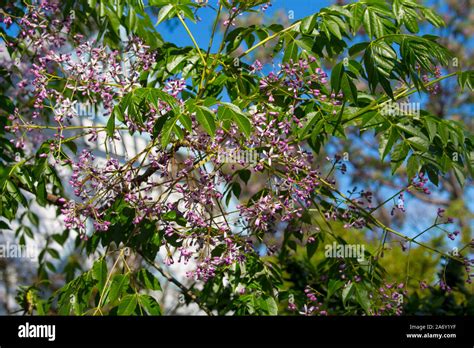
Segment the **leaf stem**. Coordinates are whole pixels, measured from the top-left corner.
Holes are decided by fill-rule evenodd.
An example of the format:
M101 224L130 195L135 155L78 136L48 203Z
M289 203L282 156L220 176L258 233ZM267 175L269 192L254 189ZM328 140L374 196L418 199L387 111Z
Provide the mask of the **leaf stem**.
M206 60L203 55L192 33L182 17L178 12L177 15L179 19L183 25L188 34L192 41L199 54L204 66L204 70L206 67Z

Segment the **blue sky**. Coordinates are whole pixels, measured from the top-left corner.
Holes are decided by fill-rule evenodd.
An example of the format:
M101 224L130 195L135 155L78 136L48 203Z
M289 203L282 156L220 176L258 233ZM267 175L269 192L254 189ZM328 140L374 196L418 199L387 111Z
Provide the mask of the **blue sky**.
M270 8L262 14L265 18L272 18L276 11L284 9L286 12L293 11L291 14L295 17L291 21L302 18L320 10L320 9L331 5L333 1L323 0L273 0ZM215 11L210 8L201 8L198 13L201 21L195 24L187 21L190 28L193 33L200 33L195 36L196 40L200 47L207 48L212 27L215 16ZM184 28L180 25L175 25L171 31L167 23L162 23L158 26L158 30L165 40L174 42L178 46L193 45ZM219 45L221 36L214 42L214 48ZM209 0L209 4L216 4L217 0Z

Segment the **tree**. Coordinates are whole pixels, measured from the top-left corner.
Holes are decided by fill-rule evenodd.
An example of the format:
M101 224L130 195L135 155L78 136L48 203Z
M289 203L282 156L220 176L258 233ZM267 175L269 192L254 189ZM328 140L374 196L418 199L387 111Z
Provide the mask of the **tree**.
M453 276L426 280L434 288L433 295L451 297L449 291L459 291L466 298L462 305L446 304L465 314L473 296L458 280L470 277L472 239L463 237L464 244L450 252L438 238L425 239L437 230L456 240L455 222L442 207L435 211L435 221L423 230L408 234L402 223L408 195L430 202L433 188L447 179L459 191L472 178L474 137L461 122L441 117L406 98L412 95L438 93L440 82L454 78L463 90L473 89L473 71L452 66L453 54L433 35L419 35L419 24L441 27L445 21L431 9L410 0L378 1L331 6L284 27L279 24L234 25L238 17L268 8L267 0L205 2L185 0L111 1L30 2L4 5L2 35L9 57L2 65L2 113L0 177L2 229L9 230L11 222L20 223L16 233L20 243L34 236L40 223L33 206L53 207L64 220L64 231L35 235L44 238L45 246L40 254L37 280L19 289L17 301L25 312L38 314L159 315L165 306L157 300L163 283L175 286L181 294L174 303L194 303L206 314L268 315L291 313L326 315L359 314L402 314L404 310L430 312L436 309L410 302L423 275L424 265L433 271L441 261ZM185 29L193 46L179 47L162 39L156 26L176 19ZM191 25L203 10L215 12L208 48L199 47ZM130 157L121 155L116 146L128 134L148 139L144 148ZM79 125L76 105L94 104L104 124ZM340 179L356 155L371 160L368 172L355 157L353 182L363 185L346 191ZM391 269L384 254L397 255L401 250L388 248L396 244L409 251L406 269ZM275 68L250 56L268 43L272 44ZM192 266L184 281L172 273L176 262ZM101 162L83 139L98 141L106 155ZM378 148L378 157L370 156L359 144L368 140ZM68 258L60 254L73 242L73 252ZM395 188L393 192L369 189L378 185Z

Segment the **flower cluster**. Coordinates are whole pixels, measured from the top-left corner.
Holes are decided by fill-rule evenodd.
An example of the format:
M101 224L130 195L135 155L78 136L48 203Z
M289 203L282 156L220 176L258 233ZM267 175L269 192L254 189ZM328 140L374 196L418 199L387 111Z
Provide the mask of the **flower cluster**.
M404 301L404 297L408 294L406 290L404 290L406 284L402 283L397 284L389 283L384 283L379 289L379 299L382 304L374 311L373 315L381 315L394 314L398 316L402 314ZM370 294L369 297L374 299L374 294Z
M74 38L76 45L71 51L67 38L71 30L72 16L66 17L62 20L52 18L61 18L59 4L55 1L42 1L39 6L29 7L24 17L17 21L20 28L19 41L30 47L33 52L30 60L12 62L22 68L14 71L19 82L13 94L21 100L34 99L34 107L32 112L27 108L27 103L12 116L17 122L12 126L8 126L7 130L14 132L16 138L21 139L17 147L22 147L27 138L26 133L43 124L52 109L57 127L56 137L57 143L54 148L59 151L59 144L64 138L64 126L78 121L77 106L85 102L96 107L102 106L102 116L110 115L118 98L138 84L140 73L149 69L155 60L154 55L140 39L132 37L122 53L92 41L87 41L78 33ZM60 92L54 86L56 81L64 82L64 89ZM55 71L62 71L60 76L55 75ZM16 115L22 114L21 118Z
M431 85L427 87L427 89L432 95L436 95L440 93L441 89L441 85L438 83L433 84L435 85ZM433 75L435 79L441 77L441 68L438 66L436 66L434 70L434 71ZM429 83L430 81L430 79L428 75L427 74L423 74L422 77L422 81L425 83Z

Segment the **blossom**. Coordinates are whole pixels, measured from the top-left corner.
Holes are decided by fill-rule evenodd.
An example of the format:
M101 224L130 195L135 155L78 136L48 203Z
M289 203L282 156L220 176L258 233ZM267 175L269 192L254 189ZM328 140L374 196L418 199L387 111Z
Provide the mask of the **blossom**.
M177 97L180 92L186 87L185 80L182 78L178 79L172 79L166 82L165 89L165 91L174 97Z

